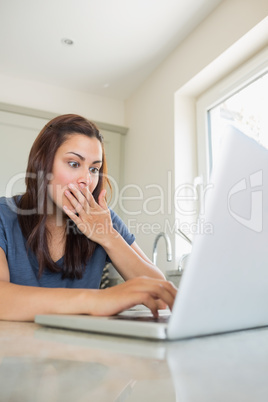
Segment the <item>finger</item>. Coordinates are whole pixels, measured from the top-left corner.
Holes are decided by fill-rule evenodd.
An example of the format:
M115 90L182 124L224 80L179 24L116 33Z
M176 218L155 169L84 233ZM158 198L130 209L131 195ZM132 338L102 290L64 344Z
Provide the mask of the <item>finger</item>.
M83 193L82 188L78 189L73 183L68 184L68 186L70 190L72 195L73 195L73 199L69 198L74 202L75 202L75 200L81 205L86 212L89 212L89 207L88 202L84 194ZM71 204L74 206L76 205Z
M65 212L68 216L76 225L80 232L89 238L92 236L94 229L93 229L89 226L78 216L66 206L63 206L63 208Z
M89 189L89 188L86 187L83 192L83 193L87 200L90 207L91 208L97 208L99 206L97 202L95 200L92 194Z
M137 292L131 292L131 290L129 294L129 298L132 302L131 305L143 305L150 309L154 317L154 318L158 318L158 302L150 292L143 292L145 291Z
M154 298L152 295L143 293L145 294L142 294L140 299L139 304L143 304L145 306L150 309L155 319L159 317L159 312L158 310L166 309L167 307L166 303L164 303L164 302Z
M139 286L139 290L150 294L155 300L158 299L162 301L163 303L167 304L170 309L172 310L177 291L176 290L172 283L166 281L155 279L148 278L144 278L142 282Z
M178 290L172 282L168 281L166 281L166 286L168 290L174 298L175 299Z
M152 303L150 300L154 300L154 309L152 312L158 311L159 301L160 301L166 305L172 310L175 298L174 289L173 285L166 281L144 277L140 277L127 281L126 283L129 287L129 292L138 294L142 299L138 302L147 306L146 301ZM152 307L150 303L150 309Z
M155 300L152 298L148 298L147 300L142 303L139 304L142 304L151 310L152 314L156 320L159 316L158 311L158 307Z
M166 303L161 300L157 299L156 301L157 305L157 308L160 310L166 309L168 307Z
M85 198L77 188L72 184L68 184L68 188L65 192L65 194L74 207L78 206L78 204L79 204L84 207L85 205Z
M159 299L163 302L167 304L170 309L171 310L172 310L177 292L172 283L166 282L164 286L162 288L161 295Z
M68 190L67 189L64 193L65 195L68 199L71 204L77 213L80 215L84 209L83 207L74 195Z
M172 310L174 302L174 298L170 295L171 294L163 289L159 290L161 291L152 291L151 295L155 300L156 302L156 299L159 307L158 307L160 310L160 301L165 307L168 306L170 310Z
M98 214L109 213L109 210L105 199L106 191L104 188L101 192L99 196L98 201L99 203L96 202L93 196L90 192L88 188L87 190L87 196L88 202L90 206L90 213L93 214Z
M103 189L100 194L98 198L99 206L100 204L101 208L106 209L104 210L108 209L105 197L106 197L106 191L107 190Z
M71 219L75 222L75 223L77 226L80 222L81 224L81 219L72 211L66 206L64 204L63 208L65 212L69 217Z

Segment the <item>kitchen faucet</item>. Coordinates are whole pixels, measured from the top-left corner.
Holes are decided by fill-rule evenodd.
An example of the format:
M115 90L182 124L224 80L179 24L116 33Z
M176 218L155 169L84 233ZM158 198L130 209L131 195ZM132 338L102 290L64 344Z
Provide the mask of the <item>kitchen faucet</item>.
M180 258L178 268L179 272L182 273L184 268L184 266L183 266L185 263L190 254L188 252L187 254L183 254ZM177 235L178 234L185 240L190 244L192 245L192 240L183 232L178 228L176 231Z
M177 235L178 234L185 240L190 244L192 245L192 242L190 238L183 232L182 232L180 228L179 227L176 231Z
M157 265L156 264L157 258L157 246L158 242L161 237L164 237L166 245L167 259L167 261L172 261L172 251L171 242L169 237L166 233L162 232L160 232L155 239L153 246L153 259L152 257L153 264Z
M178 266L178 270L181 274L183 272L184 268L184 264L185 264L187 259L190 255L190 253L186 253L188 254L183 254L180 258Z

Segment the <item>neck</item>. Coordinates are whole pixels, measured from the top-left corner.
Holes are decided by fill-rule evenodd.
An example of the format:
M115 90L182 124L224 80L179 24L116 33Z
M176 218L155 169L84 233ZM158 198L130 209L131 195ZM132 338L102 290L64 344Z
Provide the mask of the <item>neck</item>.
M56 231L61 231L65 229L66 225L66 218L62 213L61 215L57 214L51 214L53 215L48 215L46 221L46 226L49 230Z

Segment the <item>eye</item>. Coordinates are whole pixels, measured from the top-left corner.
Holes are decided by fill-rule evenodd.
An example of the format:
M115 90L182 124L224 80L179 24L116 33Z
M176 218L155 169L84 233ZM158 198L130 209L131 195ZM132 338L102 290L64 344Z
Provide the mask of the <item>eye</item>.
M77 168L81 165L79 163L74 161L70 161L69 163L68 161L69 166L71 166L73 168Z
M99 169L95 167L91 167L89 170L90 172L94 174L98 174L99 173Z

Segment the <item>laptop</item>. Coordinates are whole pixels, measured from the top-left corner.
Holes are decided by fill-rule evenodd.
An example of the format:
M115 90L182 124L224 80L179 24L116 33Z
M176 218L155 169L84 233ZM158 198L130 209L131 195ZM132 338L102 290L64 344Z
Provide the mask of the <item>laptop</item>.
M163 340L183 339L259 327L268 326L268 150L233 127L229 127L228 131L225 135L220 159L211 177L211 185L206 194L203 215L199 217L200 228L206 228L195 235L191 254L181 280L172 313L165 310L160 312L160 320L155 320L148 311L126 311L116 316L108 317L95 317L83 315L36 315L35 322L42 325L99 333Z

